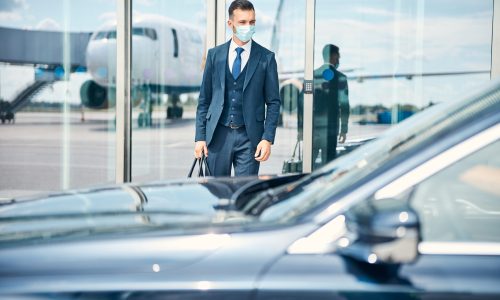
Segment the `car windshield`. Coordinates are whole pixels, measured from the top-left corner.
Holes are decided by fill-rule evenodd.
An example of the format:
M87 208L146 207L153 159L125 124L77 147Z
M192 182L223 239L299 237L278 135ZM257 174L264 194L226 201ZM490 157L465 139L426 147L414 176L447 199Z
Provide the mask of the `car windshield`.
M268 199L256 199L253 204L251 200L244 209L248 214L259 214L261 220L266 221L292 218L331 199L335 195L365 178L375 170L388 162L397 155L407 150L423 141L433 137L437 134L453 127L466 116L480 112L487 108L494 108L498 110L500 103L500 82L494 82L481 92L470 95L462 100L443 103L433 106L419 113L385 132L376 139L350 153L335 160L298 181L284 187L280 187L266 194ZM255 209L257 200L261 202L268 201L271 205L260 205L260 210ZM260 195L261 198L266 196Z

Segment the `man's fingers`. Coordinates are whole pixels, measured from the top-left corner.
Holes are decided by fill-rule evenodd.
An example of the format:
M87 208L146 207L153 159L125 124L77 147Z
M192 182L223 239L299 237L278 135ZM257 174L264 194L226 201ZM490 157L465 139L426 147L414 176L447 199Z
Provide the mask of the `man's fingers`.
M269 157L269 153L265 153L265 154L257 160L261 161L266 161Z
M260 157L262 154L261 155L262 151L262 146L259 144L256 149L256 151L254 155L256 158Z
M270 154L270 150L268 149L262 148L260 152L260 155L255 158L258 161L265 161L269 158Z
M338 139L340 143L344 143L346 138L347 137L343 134L341 134L340 136L339 134L339 139Z
M206 156L208 156L208 149L206 143L203 141L198 141L195 143L194 156L197 158L201 158L203 153Z

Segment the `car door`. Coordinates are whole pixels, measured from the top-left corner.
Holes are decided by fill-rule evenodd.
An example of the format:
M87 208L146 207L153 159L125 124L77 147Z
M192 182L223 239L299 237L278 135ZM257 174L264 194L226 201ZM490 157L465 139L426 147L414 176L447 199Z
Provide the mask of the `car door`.
M420 256L416 264L403 266L400 271L401 275L406 277L420 290L419 295L453 299L500 299L500 135L500 126L498 124L470 138L421 166L406 178L410 183L417 176L423 179L413 186L409 202L418 215L420 222L421 241L418 248Z
M361 205L370 207L377 201L385 199L399 199L404 207L409 205L419 219L420 240L418 244L418 256L416 262L397 264L371 264L357 261L335 250L324 250L330 244L341 244L345 220L339 215L308 236L299 240L288 249L288 253L277 261L259 283L257 299L301 299L305 298L326 299L500 299L500 125L495 125L447 149L443 149L442 153L423 163L379 189L370 197L350 208L349 211ZM295 245L300 245L297 251L289 251Z

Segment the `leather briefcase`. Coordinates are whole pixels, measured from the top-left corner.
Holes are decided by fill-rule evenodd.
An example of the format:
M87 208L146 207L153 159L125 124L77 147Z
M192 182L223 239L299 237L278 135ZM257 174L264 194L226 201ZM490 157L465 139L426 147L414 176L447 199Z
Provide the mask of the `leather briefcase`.
M301 141L297 140L296 144L295 145L293 153L291 158L283 162L283 166L282 171L283 174L292 173L302 173L303 168L303 164L301 152Z

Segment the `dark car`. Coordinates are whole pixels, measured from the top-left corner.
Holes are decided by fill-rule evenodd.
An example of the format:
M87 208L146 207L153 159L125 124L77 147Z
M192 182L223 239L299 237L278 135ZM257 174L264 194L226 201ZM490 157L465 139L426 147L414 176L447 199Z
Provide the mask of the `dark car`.
M131 184L13 201L0 207L0 298L11 299L352 299L500 299L500 83L496 82L474 96L437 105L419 113L386 132L380 137L343 156L311 174L265 178L217 178L153 183L141 185Z

